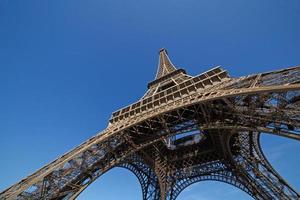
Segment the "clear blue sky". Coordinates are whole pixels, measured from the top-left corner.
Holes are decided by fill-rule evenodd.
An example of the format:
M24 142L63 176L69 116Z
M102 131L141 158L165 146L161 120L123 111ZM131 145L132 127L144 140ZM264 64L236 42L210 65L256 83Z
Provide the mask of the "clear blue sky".
M184 68L191 74L195 75L219 64L229 71L232 76L237 76L283 68L300 64L300 0L294 0L226 0L155 0L149 1L131 0L0 0L0 164L0 191L26 176L92 136L98 131L105 128L111 113L117 109L135 101L145 93L147 83L154 78L158 59L158 50L162 47L166 47L174 64ZM123 169L114 169L99 179L80 196L79 200L141 200L141 191L137 179L129 172ZM277 137L263 136L262 145L267 156L276 169L299 191L300 143ZM180 195L179 200L250 199L246 194L226 184L213 182L202 182L189 187Z

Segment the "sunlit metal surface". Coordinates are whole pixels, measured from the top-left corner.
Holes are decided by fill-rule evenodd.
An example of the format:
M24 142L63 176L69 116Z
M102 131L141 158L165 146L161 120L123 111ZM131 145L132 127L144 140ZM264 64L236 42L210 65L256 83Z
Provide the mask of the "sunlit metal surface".
M159 53L159 64L155 80L148 84L148 91L140 100L113 113L107 128L85 142L4 191L0 193L0 199L74 199L95 180L109 170L115 167L124 167L133 172L141 183L144 200L175 200L181 191L192 183L204 180L215 180L230 184L246 192L256 199L300 199L299 195L272 167L268 162L262 152L259 141L260 134L265 133L300 140L300 67L287 68L282 70L252 75L232 79L225 70L219 67L214 68L195 77L189 75L182 69L176 69L170 60L164 48Z

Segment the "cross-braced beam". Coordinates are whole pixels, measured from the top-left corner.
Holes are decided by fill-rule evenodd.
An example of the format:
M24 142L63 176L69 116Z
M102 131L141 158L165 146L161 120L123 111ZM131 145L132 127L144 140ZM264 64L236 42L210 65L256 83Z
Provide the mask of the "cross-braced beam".
M99 177L109 170L115 167L127 168L136 175L141 184L143 200L174 200L183 189L196 182L206 180L213 180L228 183L244 191L256 199L300 199L299 193L285 182L270 165L263 154L259 142L259 135L265 133L300 140L300 66L277 71L237 78L230 78L227 72L219 67L213 69L194 77L187 75L183 69L176 69L169 59L166 51L162 49L157 79L148 84L148 90L141 100L114 113L107 128L103 131L54 161L0 193L0 199L74 199Z

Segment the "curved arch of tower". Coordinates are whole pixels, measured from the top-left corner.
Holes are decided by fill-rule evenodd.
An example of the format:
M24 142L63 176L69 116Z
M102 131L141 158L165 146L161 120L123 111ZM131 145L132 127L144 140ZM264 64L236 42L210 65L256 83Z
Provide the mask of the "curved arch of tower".
M184 188L196 182L206 180L215 180L230 184L246 192L255 199L268 199L283 200L300 199L299 193L290 186L272 167L266 159L261 149L259 139L261 134L270 134L300 140L300 67L295 67L269 72L234 78L229 76L228 72L220 67L216 67L196 76L189 76L184 69L177 69L171 62L165 49L159 51L159 63L155 80L149 83L147 92L140 100L113 113L107 128L67 153L0 193L0 199L74 199L87 187L103 174L114 167L123 167L128 169L136 175L141 185L143 194L143 200L174 200Z

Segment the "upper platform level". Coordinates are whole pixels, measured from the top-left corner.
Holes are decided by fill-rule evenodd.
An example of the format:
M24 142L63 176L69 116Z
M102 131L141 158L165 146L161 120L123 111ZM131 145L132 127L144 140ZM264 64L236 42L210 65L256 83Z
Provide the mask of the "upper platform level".
M112 124L123 120L147 111L159 106L173 101L195 92L214 86L224 81L224 80L228 80L229 77L228 72L219 67L216 67L194 77L186 74L185 70L181 69L177 69L171 62L165 49L161 49L159 53L159 61L158 68L155 80L150 82L148 85L148 89L145 95L140 100L113 113L111 119L108 121Z

